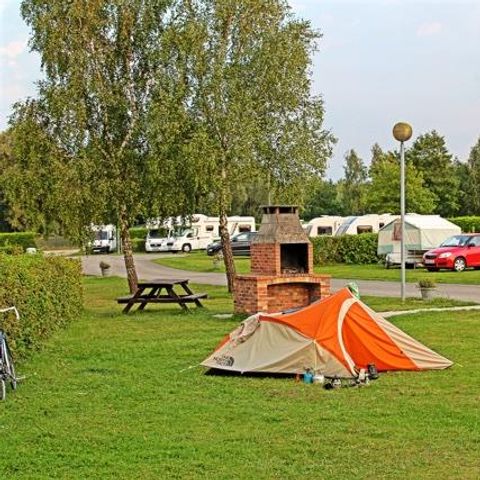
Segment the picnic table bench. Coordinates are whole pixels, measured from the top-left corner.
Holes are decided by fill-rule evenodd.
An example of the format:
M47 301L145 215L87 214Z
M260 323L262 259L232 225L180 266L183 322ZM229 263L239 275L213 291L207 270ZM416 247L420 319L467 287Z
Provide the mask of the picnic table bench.
M138 283L137 290L131 295L117 298L117 303L126 305L122 312L127 314L135 304L139 304L138 310L143 310L148 303L178 303L183 310L188 311L187 303L194 303L198 307L203 307L200 300L208 297L207 293L194 293L188 285L189 279L155 279L155 280ZM178 293L173 289L177 285L181 287L184 293Z

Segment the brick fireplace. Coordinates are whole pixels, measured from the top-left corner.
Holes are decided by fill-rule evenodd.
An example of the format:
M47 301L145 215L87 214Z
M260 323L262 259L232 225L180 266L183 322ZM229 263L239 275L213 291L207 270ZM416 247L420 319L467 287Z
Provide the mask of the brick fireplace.
M234 308L236 313L276 312L307 305L330 294L330 276L324 275L317 275L313 273L313 247L302 227L299 219L297 206L276 205L263 207L263 216L261 226L251 245L251 275L237 275L235 280Z

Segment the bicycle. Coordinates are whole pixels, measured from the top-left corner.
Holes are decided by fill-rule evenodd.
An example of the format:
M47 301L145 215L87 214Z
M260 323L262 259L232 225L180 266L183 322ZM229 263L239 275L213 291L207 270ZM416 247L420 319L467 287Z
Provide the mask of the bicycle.
M5 332L0 329L0 401L6 399L6 388L7 382L9 382L12 390L16 390L18 378L15 373L15 369L10 349L9 348L7 338ZM6 313L12 310L15 314L18 321L20 318L18 311L15 306L4 309L0 309L0 313Z

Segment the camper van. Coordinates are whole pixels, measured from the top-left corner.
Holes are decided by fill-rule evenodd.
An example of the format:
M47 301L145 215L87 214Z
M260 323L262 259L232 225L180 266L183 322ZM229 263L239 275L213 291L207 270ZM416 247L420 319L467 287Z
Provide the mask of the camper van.
M107 225L94 225L90 228L93 233L93 241L88 245L93 253L108 253L115 252L117 248L116 229L114 225L111 224Z
M335 234L336 236L345 235L353 235L367 233L378 233L382 227L396 218L397 216L389 214L369 214L361 216L352 216L346 217L338 229Z
M153 228L148 231L145 241L145 252L153 252L166 251L166 243L172 236L174 230L163 227L158 228Z
M153 248L158 248L158 250L148 250L151 251L164 251L179 252L177 251L189 252L192 250L206 249L208 245L220 238L219 228L220 224L219 217L211 217L201 214L194 214L189 221L183 226L171 227L168 231L167 236L158 241ZM231 236L244 232L255 231L255 221L254 217L244 216L232 216L227 218L227 226ZM181 221L176 221L177 225L181 225ZM150 246L154 243L150 239Z
M309 237L314 237L326 235L331 236L335 235L338 229L345 219L340 216L325 216L327 215L311 219L307 224L303 225L305 231Z

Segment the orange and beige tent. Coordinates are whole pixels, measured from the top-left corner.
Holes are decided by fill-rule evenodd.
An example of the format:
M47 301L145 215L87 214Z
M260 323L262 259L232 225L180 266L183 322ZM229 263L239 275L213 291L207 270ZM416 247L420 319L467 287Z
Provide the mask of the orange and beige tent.
M376 313L352 294L348 288L344 288L335 294L292 313L256 314L244 321L240 326L224 339L214 352L201 364L207 367L239 372L303 373L307 367L327 376L354 377L360 368L366 368L373 363L379 371L442 369L450 367L452 362L433 351L408 335Z

